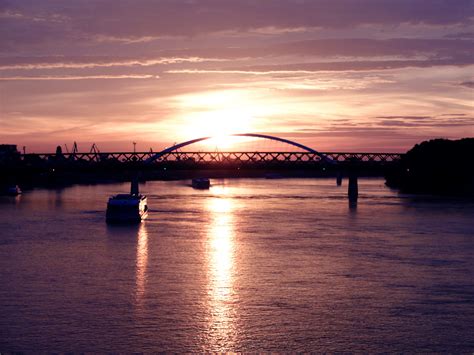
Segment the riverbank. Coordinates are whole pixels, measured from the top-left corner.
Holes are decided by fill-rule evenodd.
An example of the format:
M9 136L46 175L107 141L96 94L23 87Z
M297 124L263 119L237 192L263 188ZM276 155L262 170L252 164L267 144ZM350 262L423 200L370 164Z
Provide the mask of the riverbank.
M404 155L402 157L398 165L393 167L386 175L386 182L389 187L396 188L403 192L411 193L444 195L461 196L474 196L474 138L465 138L458 140L453 140L437 139L423 142L416 145Z

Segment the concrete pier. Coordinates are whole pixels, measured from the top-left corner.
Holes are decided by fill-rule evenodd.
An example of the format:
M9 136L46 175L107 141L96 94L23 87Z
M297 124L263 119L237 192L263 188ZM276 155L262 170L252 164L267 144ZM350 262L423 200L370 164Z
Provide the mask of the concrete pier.
M358 178L357 173L353 172L352 171L349 175L348 190L348 196L350 201L357 201L358 197Z

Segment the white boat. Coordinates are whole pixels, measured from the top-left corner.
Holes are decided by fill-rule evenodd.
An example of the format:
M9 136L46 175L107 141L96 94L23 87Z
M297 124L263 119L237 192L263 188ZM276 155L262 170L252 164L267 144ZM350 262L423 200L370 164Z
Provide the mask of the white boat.
M107 206L106 217L107 223L139 223L148 216L147 196L139 194L138 187L138 180L133 180L131 186L131 194L118 194L109 198Z
M210 180L207 178L193 178L192 181L192 187L196 189L209 189L210 187Z

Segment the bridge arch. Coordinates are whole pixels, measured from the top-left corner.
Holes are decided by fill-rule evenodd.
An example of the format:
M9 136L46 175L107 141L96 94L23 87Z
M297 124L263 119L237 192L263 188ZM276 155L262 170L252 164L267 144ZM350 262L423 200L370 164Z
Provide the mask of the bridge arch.
M229 136L238 137L246 137L266 139L280 142L297 147L309 153L315 154L320 157L322 161L331 164L335 164L335 161L324 154L317 151L309 147L294 141L274 136L255 133L240 133L238 134L229 134ZM190 140L180 143L176 144L161 151L155 154L146 160L145 163L151 163L155 161L161 157L169 153L176 151L181 148L203 141L211 139L216 137L209 136Z

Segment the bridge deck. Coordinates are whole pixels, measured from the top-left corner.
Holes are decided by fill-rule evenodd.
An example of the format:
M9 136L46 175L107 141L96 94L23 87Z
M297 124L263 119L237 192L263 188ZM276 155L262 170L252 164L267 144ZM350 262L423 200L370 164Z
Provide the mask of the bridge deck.
M321 155L337 162L347 162L353 160L357 160L361 162L386 163L397 162L403 154L399 153L355 152L320 152L320 155L308 152L220 152L216 151L212 152L198 152L174 151L162 155L156 162L198 162L202 163L207 162L220 162L225 163L246 162L261 163L268 162L321 162ZM105 153L93 152L87 153L64 153L60 155L52 153L30 154L22 155L21 160L39 159L47 161L62 159L70 161L99 162L109 161L122 162L143 162L156 154L153 152L109 152Z

